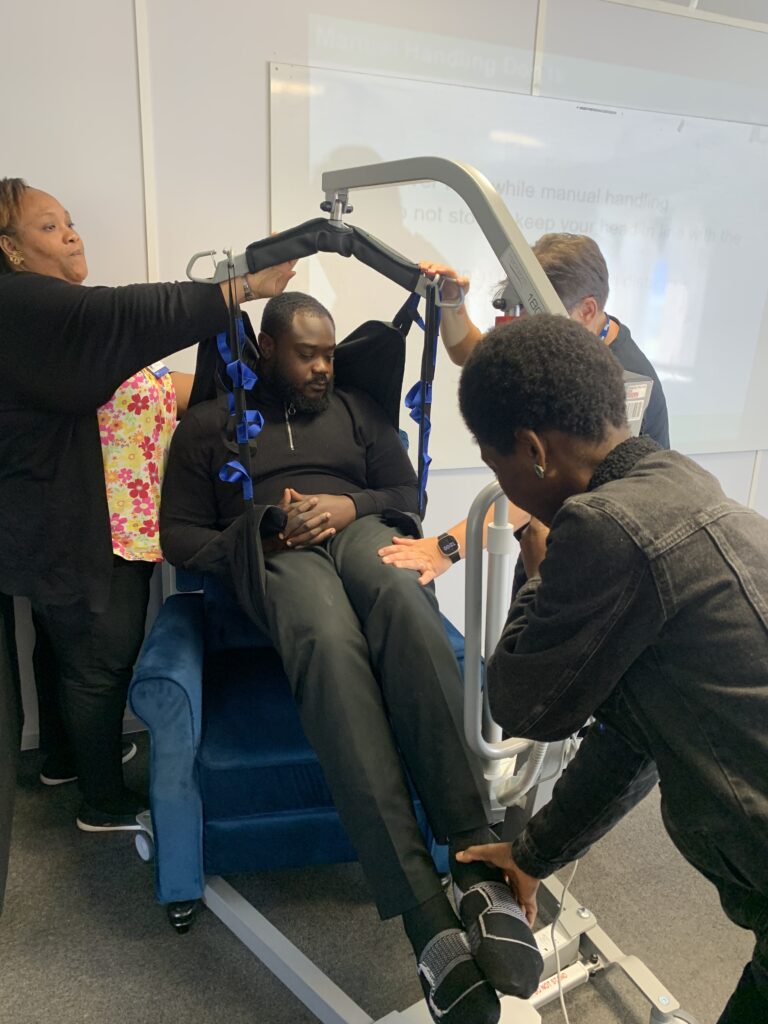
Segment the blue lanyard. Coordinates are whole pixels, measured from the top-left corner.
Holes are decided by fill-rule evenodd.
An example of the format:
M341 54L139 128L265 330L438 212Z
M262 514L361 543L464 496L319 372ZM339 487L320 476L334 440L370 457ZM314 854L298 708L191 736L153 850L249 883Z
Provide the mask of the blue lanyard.
M604 342L609 332L611 323L610 317L605 313L606 320L604 325L599 335L599 339Z

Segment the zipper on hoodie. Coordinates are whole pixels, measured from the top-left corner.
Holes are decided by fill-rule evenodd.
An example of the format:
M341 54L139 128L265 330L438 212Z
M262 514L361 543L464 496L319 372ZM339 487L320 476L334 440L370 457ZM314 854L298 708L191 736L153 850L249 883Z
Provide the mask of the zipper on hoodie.
M289 445L291 452L295 452L293 437L290 422L290 415L292 415L294 411L293 406L284 405L284 409L285 421Z

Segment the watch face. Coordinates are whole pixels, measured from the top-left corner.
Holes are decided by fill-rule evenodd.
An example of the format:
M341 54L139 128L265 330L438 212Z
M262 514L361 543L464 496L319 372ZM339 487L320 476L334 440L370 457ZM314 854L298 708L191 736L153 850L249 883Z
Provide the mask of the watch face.
M445 535L438 538L438 545L442 553L448 557L450 557L459 553L459 545L456 539L450 535Z

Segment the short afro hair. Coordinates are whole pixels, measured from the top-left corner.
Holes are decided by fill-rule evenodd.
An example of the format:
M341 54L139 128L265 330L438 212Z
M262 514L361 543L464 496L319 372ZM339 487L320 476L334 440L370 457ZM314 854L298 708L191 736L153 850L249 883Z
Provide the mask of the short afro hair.
M491 446L502 455L514 450L516 430L526 428L534 431L557 430L576 437L598 442L603 440L609 427L626 427L625 393L622 367L604 344L580 324L558 315L538 314L509 322L492 329L471 354L462 373L459 390L460 409L467 425L480 444Z
M290 328L294 317L299 312L321 317L327 317L335 327L335 323L331 314L319 301L307 294L296 291L290 291L281 294L270 299L264 308L261 323L261 330L277 342Z

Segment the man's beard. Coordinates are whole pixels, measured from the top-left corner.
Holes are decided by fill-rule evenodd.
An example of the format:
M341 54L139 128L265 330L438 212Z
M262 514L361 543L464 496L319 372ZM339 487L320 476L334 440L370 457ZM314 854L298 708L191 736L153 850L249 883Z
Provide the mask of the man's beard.
M275 371L270 383L276 392L288 408L296 412L314 415L325 411L329 406L333 388L333 381L328 379L326 390L322 396L310 397L282 376L279 371Z

